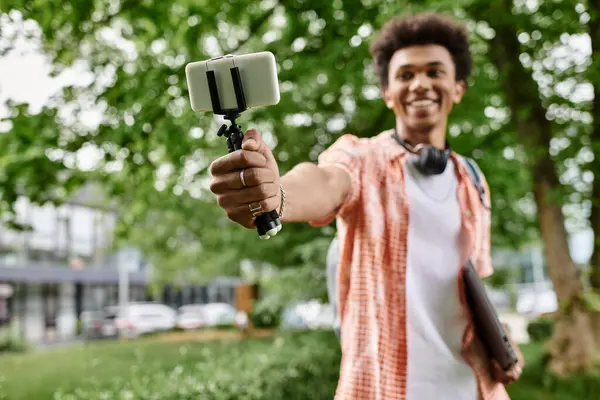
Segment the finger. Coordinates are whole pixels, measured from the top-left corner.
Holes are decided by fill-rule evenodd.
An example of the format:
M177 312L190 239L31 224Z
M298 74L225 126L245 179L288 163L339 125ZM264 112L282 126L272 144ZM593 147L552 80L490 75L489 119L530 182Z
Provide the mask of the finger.
M264 142L261 134L255 129L248 129L244 135L242 143L242 149L261 152Z
M519 378L522 374L523 371L521 366L520 365L516 365L513 370L513 375L515 379L519 379Z
M242 149L218 158L211 164L210 171L211 175L215 176L246 168L250 168L255 167L262 168L267 165L267 160L264 155L256 151L250 151Z
M277 185L273 183L266 183L238 190L229 191L218 196L218 204L223 208L237 207L241 205L244 206L252 202L256 202L273 197L276 197L279 189Z
M248 129L245 134L242 145L242 149L256 151L264 155L269 165L273 165L277 163L271 150L265 142L262 136L258 130L254 129Z
M277 198L278 197L274 196L260 201L252 202L248 204L242 204L228 209L227 214L230 219L243 225L249 228L254 226L254 218L251 211L249 206L255 207L260 206L265 214L266 213L277 209L278 205Z
M505 384L509 384L513 383L519 379L521 372L521 370L519 366L515 366L505 373L505 377L504 381Z
M500 365L496 360L492 360L492 362L493 368L496 374L503 374L504 370L502 369Z
M244 188L242 181L242 175L247 188L250 187L256 186L262 183L275 183L275 174L270 169L264 168L248 168L242 170L229 173L222 175L217 175L213 180L210 186L211 191L216 194L224 193L233 189L240 189Z
M507 373L502 369L500 365L496 360L492 360L492 365L494 378L499 382L503 384L507 384L509 379Z

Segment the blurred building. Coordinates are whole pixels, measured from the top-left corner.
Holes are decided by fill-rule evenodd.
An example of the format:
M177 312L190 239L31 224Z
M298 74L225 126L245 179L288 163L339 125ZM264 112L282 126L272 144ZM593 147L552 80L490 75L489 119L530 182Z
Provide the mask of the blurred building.
M514 302L513 306L519 313L532 316L558 311L558 302L554 288L548 272L547 264L541 243L533 243L518 250L496 248L492 250L494 266L497 274L505 274L506 279L502 290L512 294ZM572 258L579 268L584 278L591 251L592 243L588 243L588 232L571 234L569 245Z
M98 310L106 306L118 304L119 266L129 270L129 301L158 301L174 307L194 303L220 302L234 303L233 295L236 279L222 278L203 286L191 286L178 289L170 285L164 287L161 295L153 299L149 291L150 269L142 254L131 248L114 250L112 240L117 214L115 210L107 207L99 190L92 186L87 186L78 192L69 202L58 207L47 205L40 207L32 205L26 198L19 199L16 206L18 223L31 226L29 230L21 231L0 225L0 326L9 326L18 335L33 343L60 340L68 340L76 336L82 312Z

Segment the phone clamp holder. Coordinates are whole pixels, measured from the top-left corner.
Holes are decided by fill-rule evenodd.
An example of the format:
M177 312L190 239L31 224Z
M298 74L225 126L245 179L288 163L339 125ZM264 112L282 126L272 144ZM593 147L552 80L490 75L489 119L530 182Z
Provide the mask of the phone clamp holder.
M234 58L233 66L230 70L237 103L237 108L229 109L224 109L221 107L215 74L215 72L207 68L206 72L213 111L216 115L223 115L226 120L230 121L229 127L225 124L221 126L217 133L218 136L225 136L227 139L227 145L229 153L236 151L241 149L244 134L240 126L236 123L236 119L240 117L242 112L248 108L246 104L239 68L235 64L235 60L234 56L224 56ZM256 216L255 223L260 239L267 240L276 235L282 228L281 222L278 214L275 210ZM218 57L210 60L211 61L223 57Z

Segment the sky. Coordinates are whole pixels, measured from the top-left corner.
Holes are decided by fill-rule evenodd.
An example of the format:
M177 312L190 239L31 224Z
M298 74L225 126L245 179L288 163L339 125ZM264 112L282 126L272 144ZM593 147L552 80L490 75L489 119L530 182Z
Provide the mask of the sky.
M4 104L7 99L29 103L33 113L39 111L52 95L56 94L63 86L71 84L88 84L93 77L86 68L85 63L78 63L72 68L65 71L57 77L50 77L51 66L49 62L39 51L39 35L35 34L37 29L35 24L27 22L20 22L17 27L7 23L6 15L1 15L0 20L4 35L9 35L12 29L16 31L25 30L33 32L34 40L18 39L14 50L0 59L0 118L7 116L7 110ZM581 263L588 261L592 251L593 237L591 230L587 229L581 232L575 233L570 240L572 255L576 262ZM79 168L88 169L93 167L95 160L99 155L93 147L87 147L78 154L77 161ZM570 45L578 49L578 53L575 57L587 57L591 52L589 37L570 37ZM98 124L102 116L101 112L97 110L91 110L83 116L85 124L92 127ZM589 96L589 90L583 88L584 92L579 95L585 98ZM0 133L10 127L0 122ZM4 39L0 36L0 50L4 47ZM114 37L107 36L106 40L114 40Z

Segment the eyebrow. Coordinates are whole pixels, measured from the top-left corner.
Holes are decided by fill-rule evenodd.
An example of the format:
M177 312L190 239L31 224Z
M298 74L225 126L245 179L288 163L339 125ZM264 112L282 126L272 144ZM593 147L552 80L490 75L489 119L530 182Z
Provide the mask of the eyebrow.
M429 67L436 66L445 66L443 65L445 64L440 61L434 61L427 64L425 65ZM414 68L415 66L411 64L402 64L404 65L400 65L396 70L411 68Z

